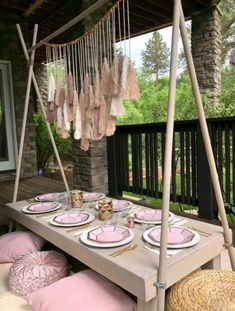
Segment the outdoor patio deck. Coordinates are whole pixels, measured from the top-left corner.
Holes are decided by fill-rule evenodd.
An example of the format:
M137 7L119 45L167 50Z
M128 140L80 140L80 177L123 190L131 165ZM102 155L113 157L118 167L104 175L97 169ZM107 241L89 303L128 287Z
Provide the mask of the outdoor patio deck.
M23 200L25 199L32 198L40 194L50 192L58 192L65 191L65 187L63 182L62 181L54 180L41 176L36 176L29 178L20 180L19 184L19 188L18 192L17 201ZM12 202L15 181L13 180L11 181L5 181L0 183L0 206L7 203ZM1 214L1 209L0 212Z

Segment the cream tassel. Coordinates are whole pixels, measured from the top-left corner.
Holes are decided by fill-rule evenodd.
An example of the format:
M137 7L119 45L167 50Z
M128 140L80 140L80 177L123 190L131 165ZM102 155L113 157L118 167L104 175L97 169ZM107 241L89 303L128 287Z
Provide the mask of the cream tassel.
M74 138L78 140L79 139L81 139L82 133L81 115L80 109L78 105L76 109L75 121L75 125Z
M53 75L51 74L49 78L48 85L48 102L54 102L55 96L55 89L56 91L55 84L55 80Z

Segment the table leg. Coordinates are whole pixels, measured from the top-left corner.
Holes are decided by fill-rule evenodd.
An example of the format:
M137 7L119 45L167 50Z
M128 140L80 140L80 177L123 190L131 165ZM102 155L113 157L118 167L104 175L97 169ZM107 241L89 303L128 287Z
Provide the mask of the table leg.
M157 309L157 298L153 298L153 299L147 302L142 300L139 298L138 297L137 304L137 311L156 311Z
M221 269L221 255L219 255L215 257L211 260L202 266L202 269L219 269L217 270Z

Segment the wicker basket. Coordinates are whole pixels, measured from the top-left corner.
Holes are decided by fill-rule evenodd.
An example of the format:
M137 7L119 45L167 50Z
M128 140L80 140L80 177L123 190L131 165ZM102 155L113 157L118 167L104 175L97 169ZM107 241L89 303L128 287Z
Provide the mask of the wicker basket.
M201 270L192 273L179 282L172 286L167 294L166 303L166 311L171 311L235 311L235 272L219 270Z

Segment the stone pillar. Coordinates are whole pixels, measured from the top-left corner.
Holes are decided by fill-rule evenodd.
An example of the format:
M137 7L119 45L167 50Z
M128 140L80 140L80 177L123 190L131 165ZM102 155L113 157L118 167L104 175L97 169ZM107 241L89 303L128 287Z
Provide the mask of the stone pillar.
M95 141L90 141L90 145L89 149L86 153L80 149L80 140L76 141L76 140L73 141L74 169L74 186L79 189L86 191L90 191L108 193L108 179L107 156L107 145L106 138ZM90 30L94 24L96 24L106 13L113 3L111 1L107 4L94 13L86 18L79 24L79 28L85 32ZM82 1L80 8L81 12L85 10L90 6L96 2L96 0L89 0L85 1ZM75 36L70 33L70 35L74 40Z
M220 95L221 77L221 33L220 14L216 7L212 7L207 9L192 17L192 36L191 34L192 52L193 56L198 80L200 88L203 93L208 93L211 100L212 104L217 104L219 100Z
M80 141L73 140L73 151L74 173L74 187L86 191L90 191L108 193L108 178L107 155L107 147L106 136L100 140L95 141L91 141L89 151L85 152L80 149Z

